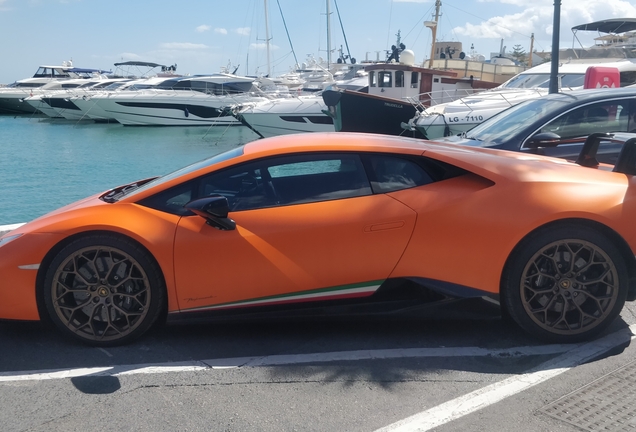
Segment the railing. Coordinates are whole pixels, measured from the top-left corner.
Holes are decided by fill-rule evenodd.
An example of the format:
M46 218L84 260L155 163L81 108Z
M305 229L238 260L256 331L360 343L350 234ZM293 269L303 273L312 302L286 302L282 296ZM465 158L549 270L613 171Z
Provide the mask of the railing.
M479 95L484 100L500 100L511 106L515 105L518 101L510 101L523 94L534 93L539 97L545 94L545 90L531 88L533 89L509 89L505 90L499 89L489 89L485 90L479 89L443 90L425 93L418 95L417 98L406 98L420 113L428 108L443 103L454 102L463 103L469 111L473 110L472 106L463 100L470 96Z

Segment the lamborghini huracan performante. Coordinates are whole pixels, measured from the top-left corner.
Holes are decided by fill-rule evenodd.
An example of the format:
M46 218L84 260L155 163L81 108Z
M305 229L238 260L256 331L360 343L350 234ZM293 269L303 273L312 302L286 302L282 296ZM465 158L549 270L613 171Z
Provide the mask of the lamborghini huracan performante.
M636 298L636 223L636 138L626 140L615 167L596 163L595 154L601 140L620 138L604 134L591 135L577 163L541 156L378 135L331 133L283 136L256 141L161 177L130 183L67 206L23 225L0 238L0 319L52 321L63 333L97 346L122 344L142 335L158 321L191 317L241 317L394 314L468 298L489 298L500 303L504 313L535 337L556 342L581 341L603 331L619 314L625 301Z

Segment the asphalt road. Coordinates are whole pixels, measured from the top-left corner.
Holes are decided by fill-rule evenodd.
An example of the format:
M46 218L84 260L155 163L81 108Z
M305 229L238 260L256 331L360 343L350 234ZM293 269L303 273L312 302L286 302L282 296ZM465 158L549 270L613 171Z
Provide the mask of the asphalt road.
M160 326L138 341L121 347L103 349L90 347L69 340L43 323L0 322L0 431L407 431L424 430L447 431L636 431L636 346L631 339L636 330L636 302L628 303L617 321L595 341L574 345L546 345L529 337L514 325L488 312L478 319L330 321L318 320L305 322L196 324Z
M630 327L636 324L636 304L630 302L618 320L596 342L576 345L543 345L502 319L333 322L326 321L263 323L176 325L159 328L140 340L124 347L101 349L77 344L40 323L0 323L0 429L4 431L370 431L382 430L501 431L517 430L554 431L602 430L613 420L591 413L599 427L590 429L582 420L569 420L549 405L565 396L582 406L576 392L601 377L615 376L619 383L613 391L605 391L596 398L611 408L634 397L623 393L634 388L618 373L629 373L634 351ZM636 411L629 407L623 416L628 422ZM636 430L636 422L623 428L608 430Z

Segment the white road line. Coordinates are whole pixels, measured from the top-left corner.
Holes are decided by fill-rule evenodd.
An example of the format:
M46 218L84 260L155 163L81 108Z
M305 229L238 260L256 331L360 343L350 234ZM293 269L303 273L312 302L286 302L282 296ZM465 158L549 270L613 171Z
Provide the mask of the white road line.
M550 345L523 347L516 347L505 349L487 349L476 347L456 347L373 350L348 351L290 355L277 355L261 357L250 357L215 359L189 362L129 365L61 370L44 370L36 371L4 372L0 373L0 382L33 381L69 378L83 376L112 376L136 374L162 373L195 371L247 367L262 367L309 363L319 363L341 361L352 361L386 359L407 358L442 357L480 357L489 356L501 358L507 358L527 356L560 354L576 348L581 345L555 345Z
M616 347L626 343L635 338L636 324L621 330L597 340L579 346L520 375L516 375L449 401L377 430L376 432L400 432L427 431L486 407L559 375Z

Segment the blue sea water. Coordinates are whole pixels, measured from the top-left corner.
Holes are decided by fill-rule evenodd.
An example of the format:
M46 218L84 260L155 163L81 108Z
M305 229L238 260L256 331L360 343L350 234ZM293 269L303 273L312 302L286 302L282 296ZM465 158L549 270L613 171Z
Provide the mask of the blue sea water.
M258 138L251 130L242 126L218 127L125 127L119 124L98 124L90 122L76 122L57 120L33 116L0 115L0 225L27 222L57 208L82 198L135 180L168 173L181 167L236 147Z

